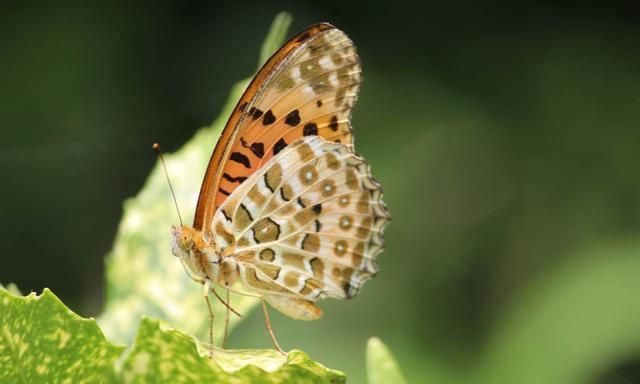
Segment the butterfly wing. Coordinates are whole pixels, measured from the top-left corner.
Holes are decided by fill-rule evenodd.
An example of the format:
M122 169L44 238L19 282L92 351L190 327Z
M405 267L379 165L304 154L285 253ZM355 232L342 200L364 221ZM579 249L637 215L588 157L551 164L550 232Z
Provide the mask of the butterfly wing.
M383 248L383 229L389 218L379 184L371 177L368 164L343 144L332 142L316 136L300 139L287 147L263 167L248 178L222 205L214 217L214 242L219 253L237 258L239 277L246 288L275 298L276 304L289 305L293 300L314 301L324 297L347 298L354 296L365 281L377 273L375 257Z
M368 164L344 145L313 136L301 139L290 145L244 182L222 205L214 217L214 242L219 254L237 258L239 277L245 287L266 295L297 300L314 301L324 297L347 298L354 296L365 281L377 273L375 257L383 248L383 229L389 218L379 184L371 177Z
M193 227L202 231L207 237L211 235L211 222L216 210L235 189L271 158L288 145L301 137L316 135L351 146L350 114L356 98L360 82L360 63L352 41L341 31L324 22L310 27L295 36L271 57L254 78L243 95L231 116L213 153L201 188Z

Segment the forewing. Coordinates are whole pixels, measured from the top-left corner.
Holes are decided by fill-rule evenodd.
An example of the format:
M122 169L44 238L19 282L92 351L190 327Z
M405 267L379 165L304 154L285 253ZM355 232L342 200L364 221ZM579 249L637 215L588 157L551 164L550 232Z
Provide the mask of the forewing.
M216 210L237 187L289 144L304 136L318 135L332 141L343 143L350 147L352 142L350 122L351 111L356 99L360 81L360 62L352 42L343 32L328 24L322 23L308 28L287 42L260 70L241 98L226 126L213 154L200 192L194 225L195 229L202 229L207 236L210 232L209 224Z
M294 142L243 183L223 204L213 218L214 240L220 254L236 257L240 266L240 277L247 288L261 292L313 300L325 297L348 298L356 295L363 282L377 273L375 257L383 248L383 229L389 218L379 184L372 178L366 161L352 152L346 145L328 141L318 137L307 137Z

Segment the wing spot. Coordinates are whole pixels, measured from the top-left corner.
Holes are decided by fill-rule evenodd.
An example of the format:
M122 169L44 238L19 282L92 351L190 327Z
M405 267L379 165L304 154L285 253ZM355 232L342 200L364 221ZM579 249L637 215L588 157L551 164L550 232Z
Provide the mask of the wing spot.
M283 138L280 138L275 144L273 148L273 152L274 156L278 154L278 153L288 145L284 140Z
M369 213L370 201L369 193L365 191L361 194L360 198L357 203L356 208L357 212L364 213Z
M223 173L223 178L233 183L236 182L241 183L243 182L248 178L244 176L233 177L227 173Z
M300 294L304 295L308 295L312 293L314 289L319 288L320 288L320 285L318 281L312 278L306 280L303 287L300 291Z
M264 115L262 123L266 126L267 125L273 124L276 120L276 118L271 109L264 114Z
M293 127L297 126L300 122L300 111L296 109L294 109L294 110L288 113L286 118L284 119L284 123Z
M347 170L346 175L346 183L347 187L353 190L357 189L358 187L358 178L354 170L350 168L350 169Z
M310 265L313 273L316 278L322 278L324 275L324 263L320 258L316 257L310 260Z
M250 115L251 115L253 120L257 120L259 117L263 115L263 111L260 110L260 109L253 107L251 107L248 113Z
M334 247L334 252L336 256L342 257L347 251L347 244L345 240L337 240Z
M266 187L273 193L280 184L282 180L282 167L276 163L266 172L264 176L265 182Z
M365 239L369 236L371 224L372 224L372 218L370 217L365 217L362 221L360 225L357 229L356 236L361 239Z
M287 115L285 119L285 124L292 126L296 126L299 125L301 120L298 109L292 111L288 114Z
M254 240L258 243L271 242L277 240L280 234L280 226L270 218L263 218L256 223L253 227Z
M334 130L334 132L338 130L338 123L337 116L335 115L333 116L332 116L330 121L329 126L330 127L333 132Z
M251 151L259 158L263 158L264 154L264 144L260 142L255 142L257 143L252 143L250 147Z
M336 65L340 65L343 61L344 60L343 57L339 53L335 52L331 55L332 62L333 61Z
M358 242L355 248L352 253L352 265L356 268L360 269L360 268L365 250L365 243L363 242Z
M276 292L286 292L286 289L272 282L264 281L258 279L255 268L246 268L246 279L248 284L253 287L257 289Z
M354 270L353 268L344 268L342 272L342 276L345 281L350 281L353 274Z
M251 168L251 165L249 160L247 156L239 152L233 152L230 157L230 160L241 164L247 168Z
M281 270L281 268L277 266L273 265L265 264L258 264L257 266L260 270L263 273L269 278L273 280L276 280Z
M353 223L353 218L345 215L346 216L342 216L340 220L339 225L341 229L346 231L350 229L352 227Z
M221 222L216 223L215 231L217 236L221 236L227 244L226 246L229 247L235 246L235 237L230 233L226 230Z
M235 215L234 222L236 228L243 229L247 228L253 220L250 213L244 204L240 204L240 205Z
M306 234L302 242L302 249L306 251L314 253L318 251L319 251L321 243L319 238L318 235L312 234Z
M345 100L346 90L343 88L337 92L337 93L334 104L335 104L336 107L338 107L342 106Z
M285 285L291 288L294 288L298 286L299 276L299 274L295 272L291 271L290 271L285 275L284 280Z
M321 193L323 197L329 197L333 195L335 193L336 189L336 185L334 180L330 179L324 181L322 186L321 189Z
M300 182L304 185L310 185L314 183L317 179L318 177L318 173L315 167L315 166L309 164L301 168L299 172L299 176Z
M327 165L330 169L335 170L339 169L340 167L340 163L335 154L333 153L327 153L326 155L326 159Z
M275 257L275 253L272 249L268 248L266 248L261 251L259 255L260 260L270 262L274 261Z
M312 221L316 219L318 214L316 208L319 204L310 208L304 209L298 212L294 215L294 219L300 224L302 225L306 225Z
M305 163L314 158L315 154L314 152L308 144L304 143L297 146L296 148L299 155L302 163Z
M290 201L293 196L293 191L292 187L288 184L284 184L280 189L280 193L281 197L284 201Z
M247 196L257 207L261 207L264 203L266 201L266 197L262 194L259 188L258 184L254 184L251 188L247 194Z
M304 270L305 269L304 262L304 256L295 253L289 252L285 252L282 254L282 258L284 262L284 264L288 265L300 270Z
M318 133L318 129L317 124L312 122L305 125L303 129L303 136L310 136L317 135Z

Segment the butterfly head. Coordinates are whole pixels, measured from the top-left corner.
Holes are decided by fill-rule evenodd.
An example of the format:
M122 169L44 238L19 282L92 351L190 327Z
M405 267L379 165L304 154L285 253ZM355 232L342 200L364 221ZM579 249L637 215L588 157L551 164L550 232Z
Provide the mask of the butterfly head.
M194 246L195 242L195 229L188 227L184 226L180 227L172 226L172 252L175 256L180 257L185 257L189 256L190 252Z

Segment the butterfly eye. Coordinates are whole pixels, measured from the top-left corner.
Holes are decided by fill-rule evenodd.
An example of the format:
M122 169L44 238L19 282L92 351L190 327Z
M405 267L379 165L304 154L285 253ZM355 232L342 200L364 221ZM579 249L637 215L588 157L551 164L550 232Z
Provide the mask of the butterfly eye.
M190 236L186 234L183 234L181 240L181 244L183 249L188 250L192 247L193 243Z

